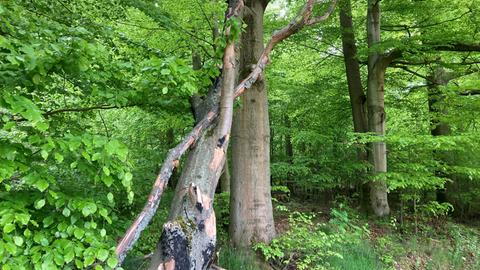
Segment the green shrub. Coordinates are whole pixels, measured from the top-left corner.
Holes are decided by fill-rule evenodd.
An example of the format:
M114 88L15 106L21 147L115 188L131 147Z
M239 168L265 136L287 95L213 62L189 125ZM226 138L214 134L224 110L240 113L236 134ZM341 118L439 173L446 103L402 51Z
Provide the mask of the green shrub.
M364 234L368 232L365 227L360 227L353 224L345 211L337 210L332 210L332 218L329 223L313 223L314 214L308 214L297 212L293 212L289 218L290 230L278 238L273 240L269 245L259 243L254 246L254 250L259 250L271 264L279 265L283 267L289 265L293 265L298 269L326 269L330 268L330 263L335 259L343 259L342 249L346 246L355 245L359 244Z

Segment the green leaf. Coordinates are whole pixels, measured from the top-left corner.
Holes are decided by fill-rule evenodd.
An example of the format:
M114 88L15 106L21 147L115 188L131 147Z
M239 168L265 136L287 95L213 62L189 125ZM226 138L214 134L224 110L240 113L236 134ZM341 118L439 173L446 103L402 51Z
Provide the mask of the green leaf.
M42 151L40 152L43 159L46 160L47 159L49 155L48 151L44 150L40 150Z
M102 178L102 182L108 187L110 187L111 186L113 182L113 178L110 176L103 176Z
M134 195L133 191L129 191L127 197L127 198L130 204L131 203L133 202Z
M164 94L164 95L168 93L168 86L167 88L166 86L162 88L162 94Z
M32 235L31 231L27 228L28 229L25 229L24 233L23 233L26 238L30 238L31 234Z
M67 263L69 263L74 259L75 255L73 248L69 249L68 249L64 255L64 261Z
M104 166L102 167L104 168L102 168L105 175L109 176L110 175L110 171L108 167Z
M64 157L59 153L55 153L54 155L55 159L57 162L58 163L62 163L64 159Z
M109 202L113 202L114 198L113 194L109 192L107 195L107 198Z
M37 129L41 131L45 131L49 128L49 124L46 122L36 122L34 125Z
M117 148L118 150L121 146L120 142L117 140L112 140L107 143L105 149L106 147L107 152L109 155L113 155L113 154L117 153Z
M114 268L118 263L118 262L117 258L113 257L110 257L107 261L107 265L112 268Z
M99 249L97 252L97 258L101 261L103 262L104 261L108 258L109 254L109 252L107 250L103 249Z
M40 178L40 179L36 181L36 182L32 185L42 192L44 191L48 188L49 184L45 179Z
M25 214L19 213L21 214L15 214L15 219L21 223L23 225L27 225L30 219L30 215L26 214Z
M76 264L77 268L82 269L83 268L83 264L82 261L81 261L77 259L75 261L75 266Z
M62 266L66 263L65 262L64 258L60 253L55 251L54 254L54 260L57 265Z
M77 228L74 229L74 235L77 239L81 239L83 236L85 232L83 229L77 227Z
M3 228L3 232L6 234L7 234L13 231L14 229L15 231L15 225L11 223L6 224Z
M17 246L14 244L10 242L6 242L5 245L5 250L12 255L14 255L17 251Z
M50 215L48 216L45 218L44 217L42 224L43 222L43 227L46 228L50 226L54 221L53 216Z
M162 75L167 75L171 74L171 73L170 69L162 69L161 72Z
M71 213L71 212L68 208L64 208L62 212L62 213L65 217L69 217Z
M14 243L18 246L22 246L24 242L24 239L20 236L15 236L13 237Z
M37 209L41 209L45 204L45 200L43 199L39 200L37 200L34 205L35 208Z
M106 235L106 230L102 228L100 231L100 235L103 237L107 236Z
M90 256L85 256L84 259L84 266L88 266L92 264L93 263L95 259L94 256L92 256L88 255Z
M82 209L82 214L85 216L87 216L92 214L96 212L97 211L97 207L96 204L92 203L87 203Z

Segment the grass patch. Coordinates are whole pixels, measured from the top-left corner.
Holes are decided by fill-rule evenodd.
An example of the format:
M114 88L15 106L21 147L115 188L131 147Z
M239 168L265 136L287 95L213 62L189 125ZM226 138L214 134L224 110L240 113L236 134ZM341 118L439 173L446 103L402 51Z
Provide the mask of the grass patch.
M255 270L262 269L258 262L257 262L255 254L253 252L246 250L237 249L228 245L227 245L220 248L219 253L218 265L226 269L231 270Z
M384 267L377 255L373 249L369 244L365 243L359 243L359 244L347 246L343 246L339 253L344 258L335 257L328 260L329 268L333 269L344 270L377 270L384 269Z

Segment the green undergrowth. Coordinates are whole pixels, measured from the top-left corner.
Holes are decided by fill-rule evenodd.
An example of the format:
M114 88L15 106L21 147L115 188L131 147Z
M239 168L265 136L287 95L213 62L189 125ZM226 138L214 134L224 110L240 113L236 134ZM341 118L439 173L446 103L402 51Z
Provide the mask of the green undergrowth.
M227 244L221 247L218 251L218 262L217 262L219 266L229 270L255 270L262 269L257 260L256 256L253 252L246 250L241 250L234 248Z
M445 221L441 227L415 233L407 232L402 233L394 231L384 231L371 240L377 253L388 269L416 269L439 270L456 269L469 270L480 269L480 233L478 229L473 227L452 222L453 221Z

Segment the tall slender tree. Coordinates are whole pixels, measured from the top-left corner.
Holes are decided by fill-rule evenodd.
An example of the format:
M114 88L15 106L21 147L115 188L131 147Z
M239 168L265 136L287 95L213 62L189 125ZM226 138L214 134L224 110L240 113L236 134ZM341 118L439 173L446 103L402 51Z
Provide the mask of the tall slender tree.
M230 232L233 243L239 246L248 246L254 241L269 242L275 235L275 230L272 210L270 176L270 135L266 81L262 78L255 83L252 87L241 99L241 107L235 112L233 128L232 157L231 210ZM239 52L239 75L242 79L250 72L263 51L263 18L265 9L268 4L267 0L250 0L245 2L245 7L242 20L248 25L241 36Z
M386 116L384 106L384 80L385 72L391 58L387 55L382 55L379 51L377 45L381 42L380 33L380 0L368 0L367 23L367 33L369 53L368 54L368 74L367 97L368 119L368 131L374 133L378 138L370 144L371 151L369 155L369 159L373 167L373 174L376 179L370 182L370 196L372 209L377 216L384 216L389 214L390 210L388 202L388 189L385 181L381 179L381 173L387 173L387 152L386 145L382 138L385 134L385 122Z

